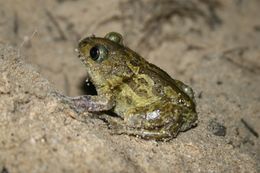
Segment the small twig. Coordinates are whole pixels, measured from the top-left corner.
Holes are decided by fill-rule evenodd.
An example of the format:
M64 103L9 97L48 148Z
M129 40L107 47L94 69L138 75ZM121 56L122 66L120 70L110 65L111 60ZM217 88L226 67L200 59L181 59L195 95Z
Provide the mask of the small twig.
M37 30L35 30L31 35L30 37L26 36L24 38L18 49L18 58L21 54L21 50L25 43L31 41L37 33Z
M251 127L242 117L241 121L248 130L257 138L259 137L259 134L252 128L254 127Z
M66 95L70 95L70 87L68 77L65 73L64 76L64 81L65 85L64 86Z
M249 48L247 47L240 47L236 48L224 51L223 54L223 59L237 67L254 74L259 74L260 72L260 66L257 64L249 61L244 58L244 55L246 51L248 51ZM240 58L240 61L239 61L232 57L235 57Z
M16 36L18 35L19 31L19 21L18 16L16 11L14 15L13 27L13 31Z
M62 40L67 40L67 38L65 34L61 28L59 24L55 18L52 14L51 12L46 9L45 10L46 14L50 20L56 28L60 36L59 39Z

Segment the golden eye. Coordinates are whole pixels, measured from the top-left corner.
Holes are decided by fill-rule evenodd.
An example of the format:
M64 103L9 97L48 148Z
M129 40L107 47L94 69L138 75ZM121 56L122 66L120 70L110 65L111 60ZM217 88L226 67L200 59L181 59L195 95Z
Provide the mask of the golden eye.
M92 60L99 62L100 62L107 58L108 54L108 50L104 47L106 46L101 45L97 45L91 48L89 54L90 52L90 58L91 56Z

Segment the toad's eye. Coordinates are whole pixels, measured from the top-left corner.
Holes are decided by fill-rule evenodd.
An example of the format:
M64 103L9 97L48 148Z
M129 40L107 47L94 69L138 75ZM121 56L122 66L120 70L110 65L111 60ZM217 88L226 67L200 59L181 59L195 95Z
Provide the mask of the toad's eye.
M108 50L102 45L97 45L91 48L89 54L90 52L90 58L91 56L92 60L99 62L100 62L107 58L108 54Z

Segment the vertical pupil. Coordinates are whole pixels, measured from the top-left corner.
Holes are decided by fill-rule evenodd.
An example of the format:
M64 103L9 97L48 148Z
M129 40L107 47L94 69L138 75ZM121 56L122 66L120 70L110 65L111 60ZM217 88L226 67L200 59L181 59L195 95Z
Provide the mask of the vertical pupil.
M97 60L100 54L99 50L96 46L92 48L91 47L90 54L90 55L93 60Z

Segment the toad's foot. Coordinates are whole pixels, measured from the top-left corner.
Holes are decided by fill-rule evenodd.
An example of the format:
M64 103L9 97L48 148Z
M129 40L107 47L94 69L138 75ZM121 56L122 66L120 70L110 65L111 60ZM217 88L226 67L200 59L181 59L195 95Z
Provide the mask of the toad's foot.
M103 115L99 117L99 118L107 122L109 127L111 130L111 134L116 134L118 135L123 134L127 134L127 135L139 137L145 139L150 139L158 141L168 141L177 136L178 132L176 129L180 128L176 126L172 126L167 129L156 129L150 130L138 128L129 127L122 119L109 116L110 115Z

